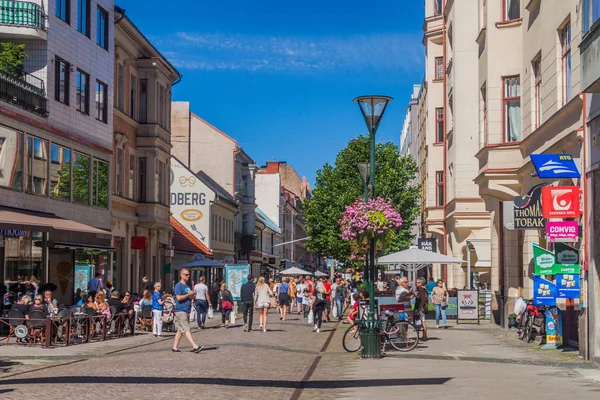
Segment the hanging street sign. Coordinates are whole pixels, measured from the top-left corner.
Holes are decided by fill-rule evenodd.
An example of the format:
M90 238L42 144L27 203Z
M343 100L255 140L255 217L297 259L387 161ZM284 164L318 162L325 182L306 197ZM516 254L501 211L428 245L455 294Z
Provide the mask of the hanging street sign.
M552 306L556 305L556 285L550 281L534 275L533 281L534 299L534 305L539 306Z
M522 197L518 196L514 197L514 207L513 211L514 217L514 229L524 229L535 230L544 229L546 222L542 214L541 185L537 185L530 189L527 195Z
M569 246L563 243L555 243L555 251L556 263L553 269L556 274L580 274L580 264L579 251L575 248Z
M552 252L542 248L534 244L533 247L533 257L534 271L535 275L554 275L553 269L555 264L555 256Z
M531 154L530 157L533 164L537 172L539 178L544 179L576 178L582 177L578 170L573 157L569 154Z
M576 221L548 221L546 224L546 234L548 239L552 240L563 239L571 239L574 241L576 241L579 235L579 223Z
M433 252L437 252L436 239L434 238L418 238L418 248L422 250Z
M573 186L547 186L542 188L542 212L544 218L577 218L581 215L580 206L580 191L579 187Z
M580 278L579 274L556 274L557 298L567 298L572 299L580 297Z

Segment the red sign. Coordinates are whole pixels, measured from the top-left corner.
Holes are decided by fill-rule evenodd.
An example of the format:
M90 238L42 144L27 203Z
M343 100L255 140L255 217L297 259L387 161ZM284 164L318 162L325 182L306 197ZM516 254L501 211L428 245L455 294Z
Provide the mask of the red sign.
M136 250L145 250L147 246L147 238L144 236L132 236L131 243L131 249Z
M575 186L560 186L556 187L552 186L547 186L542 188L542 213L544 218L572 218L579 217L581 213L580 208L580 189Z

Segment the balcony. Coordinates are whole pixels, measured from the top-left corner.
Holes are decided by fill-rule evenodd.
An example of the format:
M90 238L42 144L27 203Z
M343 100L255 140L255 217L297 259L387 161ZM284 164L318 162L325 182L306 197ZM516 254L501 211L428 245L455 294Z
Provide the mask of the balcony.
M34 76L14 67L3 61L0 61L0 100L1 100L38 115L45 117L48 115L47 102L44 81Z
M5 38L13 38L18 35L20 38L39 39L47 39L47 17L41 5L32 2L22 1L0 0L0 37Z

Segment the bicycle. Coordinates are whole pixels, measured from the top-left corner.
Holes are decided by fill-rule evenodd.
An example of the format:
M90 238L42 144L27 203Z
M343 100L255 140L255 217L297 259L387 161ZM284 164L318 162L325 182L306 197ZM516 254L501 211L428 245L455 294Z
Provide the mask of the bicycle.
M528 300L526 308L520 316L518 328L518 337L522 340L526 340L528 344L534 341L537 333L542 333L545 325L545 315L546 307L542 306L538 307L533 304L533 300Z
M381 332L382 350L385 350L387 344L391 344L397 351L407 352L413 350L418 345L419 339L419 331L417 327L406 318L396 319L393 312L389 311L384 311L385 319ZM361 340L362 325L356 324L349 327L344 334L342 343L344 348L347 352L356 352L362 349Z

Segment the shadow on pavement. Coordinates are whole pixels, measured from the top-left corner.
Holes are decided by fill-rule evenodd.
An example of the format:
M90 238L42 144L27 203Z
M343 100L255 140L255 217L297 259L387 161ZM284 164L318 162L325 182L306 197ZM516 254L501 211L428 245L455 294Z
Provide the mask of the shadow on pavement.
M12 366L19 365L23 364L20 362L11 361L7 360L0 360L0 372L6 373L10 372Z
M234 379L228 378L201 378L197 379L168 377L151 377L79 376L59 377L45 377L35 378L35 385L50 384L129 384L133 385L150 384L182 385L187 384L257 387L271 387L295 389L299 388L306 389L327 389L396 386L408 386L441 385L447 382L453 378L383 379L373 379L330 381L318 380L305 382L295 381L265 380ZM31 379L24 378L20 379L0 379L0 385L26 385L32 383Z

